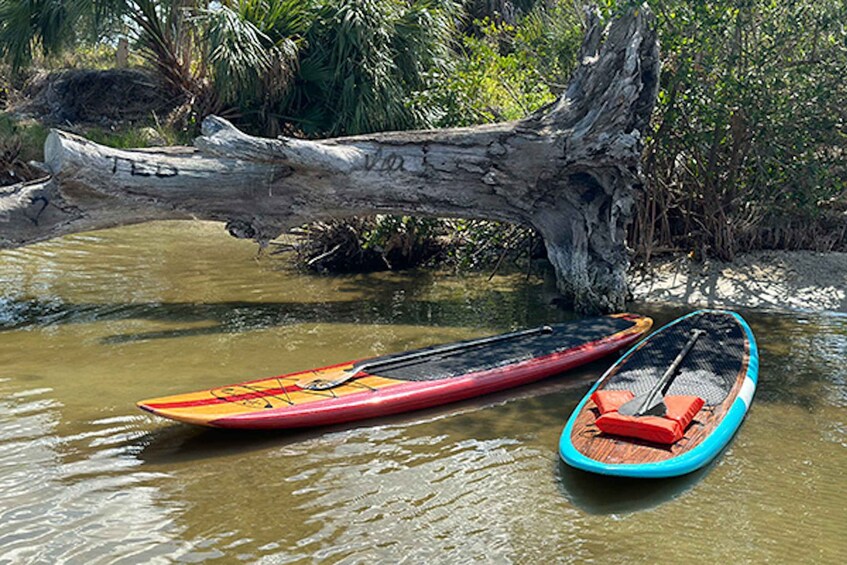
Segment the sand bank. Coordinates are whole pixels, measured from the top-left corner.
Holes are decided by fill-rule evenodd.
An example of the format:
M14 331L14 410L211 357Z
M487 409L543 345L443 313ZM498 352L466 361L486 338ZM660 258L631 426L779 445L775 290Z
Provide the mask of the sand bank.
M718 261L694 262L685 257L668 258L655 260L649 269L634 268L630 278L635 301L662 302L695 306L763 308L781 310L821 311L847 313L847 253L832 252L828 253L809 252L761 251L738 256L734 261L727 263Z

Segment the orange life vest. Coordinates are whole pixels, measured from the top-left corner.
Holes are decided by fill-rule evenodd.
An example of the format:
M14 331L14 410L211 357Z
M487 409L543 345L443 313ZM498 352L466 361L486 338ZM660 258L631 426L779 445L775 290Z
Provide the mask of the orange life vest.
M600 431L608 434L641 439L661 444L670 445L680 440L694 417L704 405L704 400L696 396L665 396L664 400L667 410L665 416L628 416L618 413L618 408L635 396L629 390L597 390L590 396L601 414L595 422Z

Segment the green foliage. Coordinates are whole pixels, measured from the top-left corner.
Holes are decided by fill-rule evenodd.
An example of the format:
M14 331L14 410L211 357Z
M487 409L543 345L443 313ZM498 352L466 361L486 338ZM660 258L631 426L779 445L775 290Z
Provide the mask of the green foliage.
M37 50L44 55L55 55L70 47L75 47L113 32L123 19L132 22L132 31L148 62L158 69L164 78L178 88L188 86L191 48L186 20L190 8L195 8L202 2L182 0L0 0L0 56L17 72L32 61Z
M377 251L390 269L404 269L427 262L440 254L442 246L438 238L443 232L444 225L442 221L434 218L420 218L412 216L386 215L379 215L374 218L373 227L363 232L363 249Z
M541 240L531 228L500 222L481 220L456 219L446 221L445 229L450 235L450 242L447 249L448 261L455 269L461 271L485 269L494 267L499 268L507 256L511 258L513 266L527 267L523 265L518 265L519 261L531 262Z
M6 60L16 73L31 62L37 49L46 54L56 53L69 44L75 36L74 23L85 8L85 3L80 0L0 0L0 57Z
M242 121L257 125L259 130L270 135L279 133L275 113L285 97L298 67L298 49L299 37L306 30L308 3L296 0L243 0L238 2L225 3L216 8L203 11L201 17L208 62L212 69L213 87L220 103L226 106L238 108L242 115Z
M85 137L97 143L111 147L122 149L145 147L156 145L166 145L187 144L191 141L185 135L170 128L159 125L155 126L132 125L125 127L112 129L100 128L89 128L84 133Z
M14 139L19 149L16 158L23 162L34 161L39 161L43 159L43 146L50 129L34 120L22 121L16 120L4 113L0 113L0 140L10 140Z
M4 111L8 105L10 96L12 95L11 72L6 66L0 63L0 112Z
M772 225L802 217L813 223L822 212L819 203L847 189L847 115L843 114L847 91L843 70L847 68L847 4L836 0L780 2L765 0L715 0L707 2L665 0L652 3L658 16L663 56L662 84L645 161L650 188L636 227L636 243L643 251L653 246L680 245L729 259L740 250L762 245L761 233ZM814 236L803 244L815 246Z
M527 51L501 50L501 43L512 42L515 29L512 25L481 22L481 37L465 36L463 42L464 55L450 72L440 76L439 86L424 94L432 105L443 109L438 121L438 126L460 126L517 119L523 117L554 98L548 86L542 81L532 56Z
M293 244L276 244L281 248L274 253L293 251L299 264L308 269L321 272L355 272L404 269L425 264L441 256L443 249L442 237L445 223L440 219L422 219L408 216L378 215L323 222L315 222L298 230L299 239Z
M580 4L569 0L473 0L461 3L447 0L0 0L0 58L18 72L43 55L65 64L107 67L116 37L131 35L134 49L190 102L183 122L196 124L207 111L224 112L253 133L329 136L433 126L461 126L520 118L553 100L561 92L574 65L584 29ZM727 258L739 251L759 246L818 247L832 224L822 203L847 190L847 80L847 4L842 0L654 0L649 4L657 15L663 66L661 89L651 130L646 133L645 171L648 182L631 238L635 248L646 254L656 247L683 248ZM495 224L430 224L409 218L389 216L364 223L352 249L377 250L392 238L426 238L450 225L480 249L509 229ZM146 144L141 133L127 129L98 139L121 146ZM636 0L601 0L598 6L606 19L641 4ZM71 46L75 57L63 63L56 57ZM9 97L6 79L0 89L0 102Z
M0 186L33 179L41 174L29 166L28 162L32 160L40 160L42 156L42 150L48 131L46 127L33 121L22 122L13 119L4 113L0 113Z
M457 6L452 0L327 0L318 5L306 35L307 48L301 54L300 71L287 108L287 116L306 133L333 136L387 130L406 129L428 125L426 113L411 102L412 93L428 85L431 71L445 68Z
M539 75L555 94L561 93L576 65L576 59L585 32L582 13L578 5L572 2L559 1L547 6L540 4L530 11L520 20L515 33L515 49L520 52L525 52L536 64Z
M573 67L583 34L578 14L571 3L557 3L549 8L539 5L518 20L518 24L498 23L488 19L475 22L477 33L463 36L461 50L448 72L436 76L431 90L419 93L419 104L429 106L438 112L436 124L441 127L462 126L521 118L553 100L563 88Z
M37 65L49 70L74 69L82 69L105 70L114 68L116 59L115 48L111 45L100 43L80 43L71 51L65 50L50 57L35 60ZM130 54L129 67L141 67L145 64L142 58L134 52Z
M141 50L141 54L170 86L174 92L195 96L201 93L202 87L194 71L193 59L196 53L193 48L194 30L190 23L189 18L193 10L206 6L207 0L102 0L107 4L112 4L115 8L124 12L133 23L133 30L137 45Z

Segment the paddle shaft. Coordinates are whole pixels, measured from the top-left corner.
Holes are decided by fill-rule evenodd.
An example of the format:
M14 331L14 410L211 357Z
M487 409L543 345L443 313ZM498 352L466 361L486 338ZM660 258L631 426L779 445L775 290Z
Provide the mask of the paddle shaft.
M663 396L666 388L673 380L679 367L700 336L707 332L701 329L694 329L688 341L680 352L659 380L650 390L645 397L636 397L625 404L619 409L619 413L626 415L634 415L638 416L643 415L655 407L664 403L659 400L658 404L656 401L658 395ZM637 409L633 410L636 405Z
M541 327L449 345L403 355L393 358L363 363L347 370L344 375L336 379L330 380L317 379L309 382L298 383L300 387L315 390L323 390L337 386L350 380L363 372L394 365L436 356L461 352L470 349L539 334L548 334L553 332L553 328L545 325Z

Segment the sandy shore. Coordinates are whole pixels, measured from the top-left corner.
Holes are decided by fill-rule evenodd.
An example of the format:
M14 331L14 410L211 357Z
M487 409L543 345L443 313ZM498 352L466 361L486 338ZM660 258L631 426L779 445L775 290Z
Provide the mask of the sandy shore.
M668 258L656 260L648 271L635 268L630 276L635 301L660 302L698 306L763 308L781 310L821 311L847 313L847 253L836 253L763 251L742 255L729 263L712 260L702 263L692 261L685 257Z

